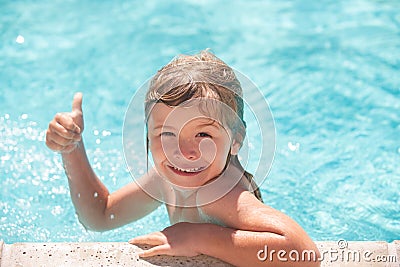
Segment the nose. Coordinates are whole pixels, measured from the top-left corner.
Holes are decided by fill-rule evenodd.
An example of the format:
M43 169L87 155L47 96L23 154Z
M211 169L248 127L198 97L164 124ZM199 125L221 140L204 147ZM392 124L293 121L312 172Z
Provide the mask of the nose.
M179 143L179 151L186 159L191 160L195 160L199 159L200 156L199 145L196 141L191 138L180 138Z

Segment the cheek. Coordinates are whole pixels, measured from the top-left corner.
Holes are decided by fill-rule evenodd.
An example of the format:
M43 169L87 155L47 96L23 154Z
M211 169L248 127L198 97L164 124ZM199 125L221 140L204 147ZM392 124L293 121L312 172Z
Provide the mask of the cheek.
M197 144L197 146L199 151L202 159L203 160L210 163L217 159L218 155L218 149L217 145L211 140L209 139L205 139L201 141Z
M217 146L217 150L216 161L218 161L219 165L223 166L224 167L226 163L227 158L230 151L230 146L225 143L222 144L218 145Z
M154 140L150 140L149 145L149 149L152 155L154 162L156 163L163 159L164 157L164 155L161 143L161 141L156 139L152 139Z
M170 155L173 151L175 151L178 146L178 143L174 140L171 138L154 138L156 139L152 140L149 147L152 153L152 154L156 154L158 156L164 156L164 158L166 154Z

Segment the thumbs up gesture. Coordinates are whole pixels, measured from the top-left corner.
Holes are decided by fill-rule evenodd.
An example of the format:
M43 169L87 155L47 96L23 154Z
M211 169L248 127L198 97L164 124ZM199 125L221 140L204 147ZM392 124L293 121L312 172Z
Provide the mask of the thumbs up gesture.
M73 151L78 145L81 140L81 136L84 129L84 125L82 107L82 93L75 93L72 104L72 112L57 113L53 119L49 124L46 134L46 144L51 150L62 153L69 153Z

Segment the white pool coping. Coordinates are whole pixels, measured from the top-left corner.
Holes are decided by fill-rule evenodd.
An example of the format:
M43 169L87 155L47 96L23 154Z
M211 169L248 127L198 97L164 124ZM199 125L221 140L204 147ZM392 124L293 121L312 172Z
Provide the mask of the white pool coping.
M31 266L102 266L218 266L230 266L230 265L216 259L203 255L189 258L185 257L157 256L145 259L140 259L137 255L138 247L125 243L120 242L98 243L22 243L6 244L0 240L0 267ZM381 241L340 241L317 241L316 243L321 253L324 253L324 260L320 262L322 267L339 266L351 267L355 266L400 267L400 240L389 243Z

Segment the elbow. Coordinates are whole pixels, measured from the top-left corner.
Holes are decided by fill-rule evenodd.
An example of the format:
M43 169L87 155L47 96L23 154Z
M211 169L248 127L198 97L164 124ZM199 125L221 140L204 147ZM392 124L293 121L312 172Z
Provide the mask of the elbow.
M94 203L98 205L91 205L91 206L79 209L76 209L76 214L79 221L82 226L87 230L95 232L102 232L110 230L116 228L115 223L117 222L114 219L115 216L107 209L107 200L100 200L96 203Z
M85 229L86 230L96 232L104 232L112 229L105 221L104 219L84 219L79 216L79 214L76 215L78 215L78 219L80 223Z
M104 232L110 230L110 229L104 226L105 225L93 224L85 224L81 223L87 231L88 230L94 232L101 232L99 233Z
M315 267L319 267L321 264L321 255L319 250L314 242L306 235L290 237L286 237L288 244L288 250L293 254L295 263L293 266Z

